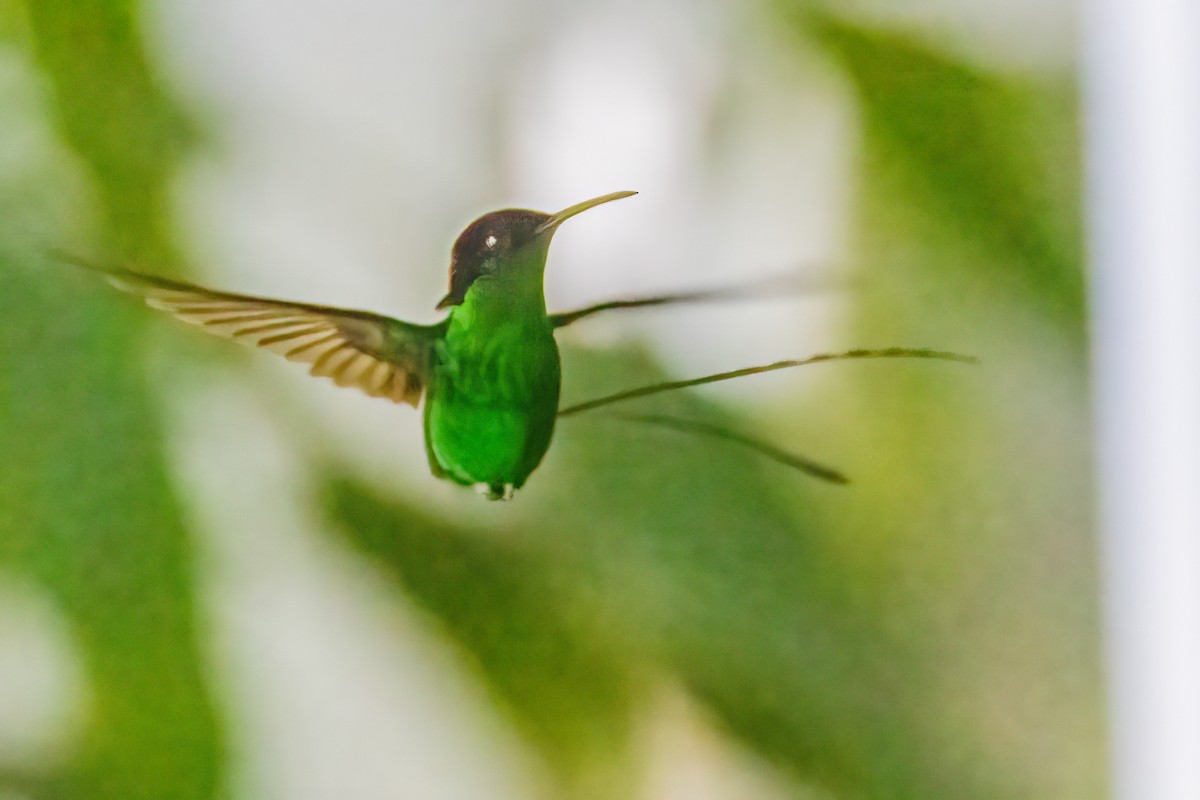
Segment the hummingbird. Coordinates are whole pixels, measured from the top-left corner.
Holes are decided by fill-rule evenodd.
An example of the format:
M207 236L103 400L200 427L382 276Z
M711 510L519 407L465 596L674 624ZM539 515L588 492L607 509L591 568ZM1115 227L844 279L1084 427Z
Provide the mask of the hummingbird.
M709 290L605 302L563 313L548 313L542 283L552 238L564 222L589 209L637 194L624 190L589 199L554 213L512 208L490 212L469 223L451 248L448 292L435 306L448 314L434 324L416 324L375 313L212 290L194 284L120 268L100 267L69 255L67 260L102 273L112 285L189 324L308 365L310 374L391 402L422 408L426 456L432 475L476 490L490 500L508 500L523 487L548 450L558 418L657 393L822 361L857 358L934 358L963 361L971 359L954 353L922 349L855 350L641 387L560 409L561 361L555 330L602 311L717 299L745 294L736 290ZM847 482L837 471L713 424L661 415L635 415L626 419L723 438L835 484Z

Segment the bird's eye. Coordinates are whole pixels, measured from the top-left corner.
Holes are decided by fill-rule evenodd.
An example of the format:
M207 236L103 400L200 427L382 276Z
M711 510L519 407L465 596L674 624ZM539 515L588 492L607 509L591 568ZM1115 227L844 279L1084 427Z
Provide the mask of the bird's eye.
M485 240L485 245L489 250L495 247L498 241L497 237L494 235L488 235Z

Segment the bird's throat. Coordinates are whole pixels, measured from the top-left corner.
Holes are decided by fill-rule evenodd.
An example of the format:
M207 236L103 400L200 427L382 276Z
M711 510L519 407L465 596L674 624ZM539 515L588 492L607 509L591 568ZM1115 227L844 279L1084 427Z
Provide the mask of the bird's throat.
M535 275L489 276L478 279L467 292L461 304L452 308L450 316L450 328L469 329L483 333L497 329L530 323L540 326L547 316L546 306L540 273Z

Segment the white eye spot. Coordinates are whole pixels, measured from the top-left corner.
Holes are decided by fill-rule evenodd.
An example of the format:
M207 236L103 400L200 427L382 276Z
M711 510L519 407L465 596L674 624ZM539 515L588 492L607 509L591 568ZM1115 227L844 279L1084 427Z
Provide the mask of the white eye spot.
M485 245L489 248L493 248L497 243L497 237L493 235L489 235L485 240Z

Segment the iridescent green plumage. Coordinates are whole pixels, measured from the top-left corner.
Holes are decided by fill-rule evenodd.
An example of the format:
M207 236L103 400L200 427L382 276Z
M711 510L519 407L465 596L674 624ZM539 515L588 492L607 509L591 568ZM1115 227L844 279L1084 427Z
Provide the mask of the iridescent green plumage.
M503 265L475 278L460 303L451 310L445 337L436 344L425 407L425 436L432 470L460 484L473 485L492 499L507 497L524 484L548 448L556 419L560 385L560 358L542 293L542 278L548 241L535 238L507 253Z

